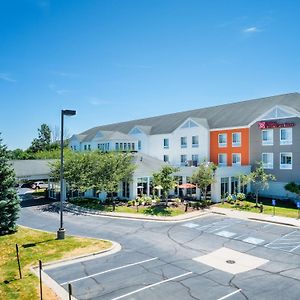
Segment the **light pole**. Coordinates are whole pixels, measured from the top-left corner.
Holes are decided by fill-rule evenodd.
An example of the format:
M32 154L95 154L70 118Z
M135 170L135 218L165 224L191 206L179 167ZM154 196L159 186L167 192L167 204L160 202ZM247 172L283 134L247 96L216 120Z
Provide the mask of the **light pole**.
M60 150L60 199L60 226L58 231L57 232L57 240L61 240L65 238L65 230L63 227L63 213L64 183L64 179L63 173L64 169L63 168L63 156L64 142L63 138L64 126L64 116L72 116L76 115L76 111L74 110L61 110L61 131Z

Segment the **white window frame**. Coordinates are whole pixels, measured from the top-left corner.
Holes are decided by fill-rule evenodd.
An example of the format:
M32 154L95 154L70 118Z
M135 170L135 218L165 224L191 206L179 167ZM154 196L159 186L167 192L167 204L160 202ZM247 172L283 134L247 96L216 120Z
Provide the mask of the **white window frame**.
M180 138L180 142L181 148L187 148L187 137L185 136L181 137ZM185 139L185 144L182 143L182 139Z
M163 141L163 148L165 149L169 149L169 138L164 138ZM165 143L166 142L168 143Z
M283 170L292 170L293 168L293 157L292 152L281 152L280 155L280 169ZM291 158L291 164L282 164L281 161L282 155L289 155Z
M199 136L197 135L193 136L192 137L192 147L195 148L199 147ZM196 138L197 139L197 143L193 143L193 139Z
M227 147L227 133L219 133L218 136L218 145L220 148ZM225 142L221 143L220 142L220 136L225 136Z
M139 152L142 148L142 141L140 140L138 140L138 150Z
M227 166L227 153L219 153L218 156L218 166ZM220 163L220 156L221 156L224 155L225 157L225 163Z
M163 161L168 163L169 161L169 155L165 154L163 156ZM167 158L167 160L164 159Z
M232 147L240 147L242 142L241 139L242 137L241 132L233 132L232 135ZM239 136L239 142L234 142L233 139L234 135L235 135L238 134Z
M181 166L185 166L187 162L187 155L185 154L181 154L180 157L180 162ZM182 159L185 155L185 161L182 161Z
M261 158L262 164L264 169L273 169L274 165L274 154L271 152L265 152L263 153L262 154ZM268 156L269 154L271 157L271 163L264 163L263 156L266 155Z
M232 165L235 166L240 166L241 164L241 153L232 153ZM239 158L239 162L235 163L233 162L233 158L234 156L238 156Z
M293 131L291 127L289 128L280 128L280 145L292 145L293 141ZM281 134L283 130L291 131L290 132L291 139L289 140L282 140Z
M265 129L261 131L261 135L262 145L265 146L273 146L274 144L274 133L273 129ZM272 134L272 138L269 142L269 140L265 141L263 139L263 132L271 132Z

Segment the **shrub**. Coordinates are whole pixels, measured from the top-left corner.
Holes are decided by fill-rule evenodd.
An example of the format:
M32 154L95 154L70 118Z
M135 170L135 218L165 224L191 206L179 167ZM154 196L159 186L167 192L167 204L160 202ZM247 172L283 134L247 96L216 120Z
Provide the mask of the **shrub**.
M246 199L246 195L243 193L238 193L236 196L236 198L237 200L242 201Z
M234 196L230 194L226 197L226 201L231 204L233 204L235 201L234 197L232 197Z

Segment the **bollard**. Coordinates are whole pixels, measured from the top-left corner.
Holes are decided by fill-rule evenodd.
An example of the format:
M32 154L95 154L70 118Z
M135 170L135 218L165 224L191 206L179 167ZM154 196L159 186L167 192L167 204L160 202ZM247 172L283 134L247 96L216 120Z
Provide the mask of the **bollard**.
M72 298L72 286L69 282L68 285L68 286L69 300L73 299Z
M39 262L39 270L40 284L40 299L42 300L42 263L40 259Z
M19 251L18 244L16 244L16 251L18 266L20 279L22 279L21 266L20 266Z

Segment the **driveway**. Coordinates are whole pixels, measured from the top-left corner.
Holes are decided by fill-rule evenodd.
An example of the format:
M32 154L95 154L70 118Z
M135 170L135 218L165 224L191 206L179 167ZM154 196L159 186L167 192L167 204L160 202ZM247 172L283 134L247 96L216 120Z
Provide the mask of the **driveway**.
M121 244L122 250L116 254L79 263L76 263L46 271L50 276L66 289L71 282L74 296L79 299L225 299L299 299L300 291L300 231L295 228L228 218L215 215L204 216L192 221L178 223L142 221L77 215L66 213L64 217L65 225L68 234L86 236L114 240ZM50 231L57 231L59 223L59 214L47 206L39 206L22 208L19 224Z

